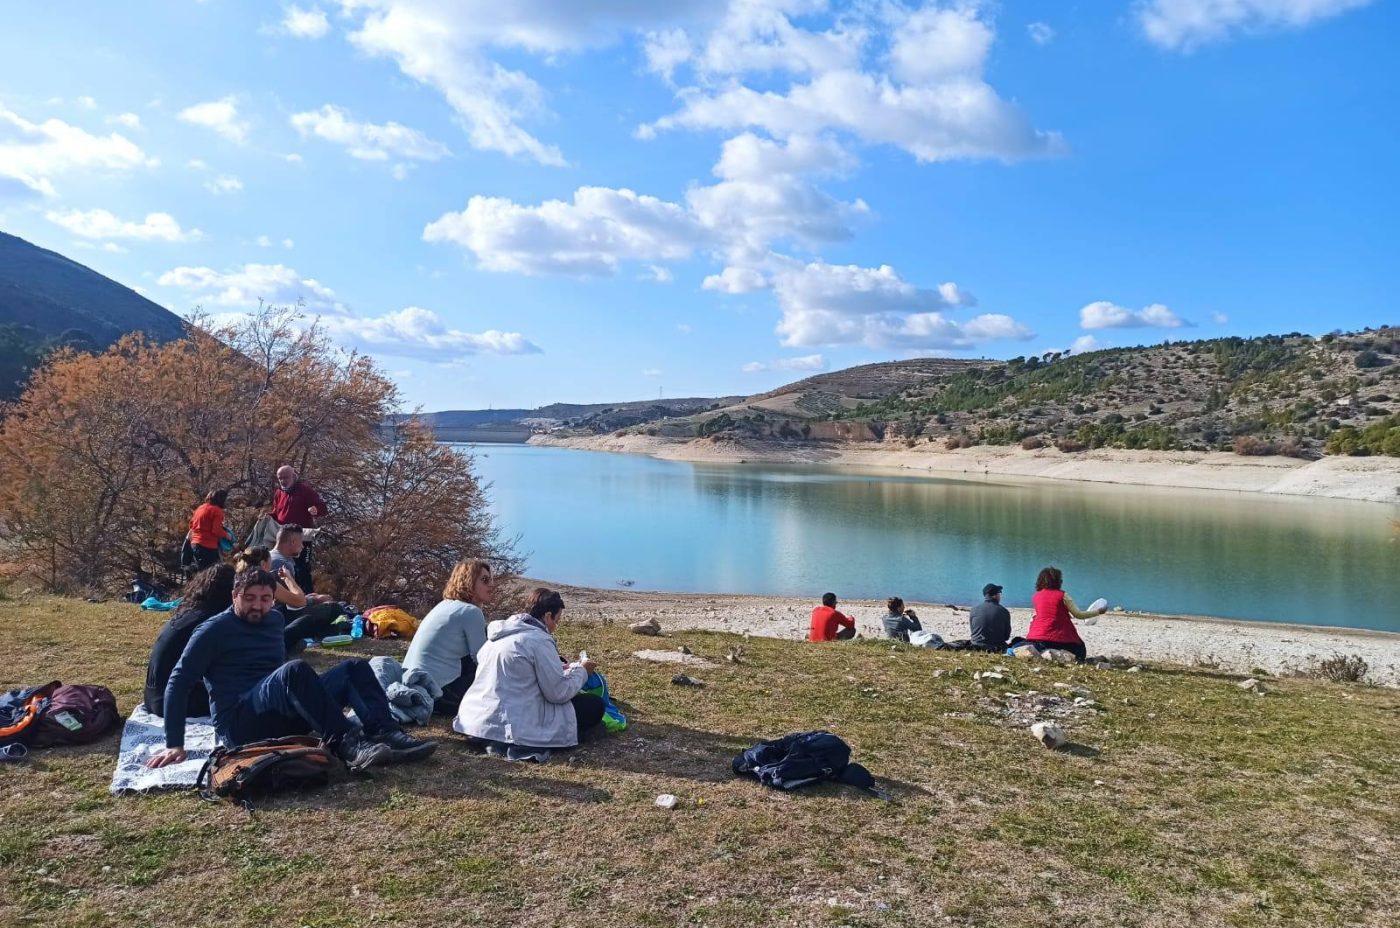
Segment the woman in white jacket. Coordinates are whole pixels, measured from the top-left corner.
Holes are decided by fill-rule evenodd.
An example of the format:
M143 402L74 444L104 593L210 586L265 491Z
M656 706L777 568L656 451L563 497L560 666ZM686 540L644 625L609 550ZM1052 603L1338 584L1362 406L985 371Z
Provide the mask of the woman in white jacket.
M461 703L452 727L470 738L512 746L551 749L577 746L581 732L601 723L605 706L601 697L579 692L594 669L594 662L585 660L564 664L553 636L565 607L560 593L540 587L532 592L527 611L488 625L487 640L478 653L476 676Z

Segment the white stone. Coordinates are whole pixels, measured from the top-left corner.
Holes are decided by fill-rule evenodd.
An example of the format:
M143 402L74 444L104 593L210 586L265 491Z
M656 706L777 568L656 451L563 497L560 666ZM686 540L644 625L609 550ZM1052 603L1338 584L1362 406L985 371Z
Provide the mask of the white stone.
M655 805L661 808L669 810L676 808L679 802L678 798L674 795L670 794L660 794L655 801Z
M1057 725L1045 722L1037 722L1030 727L1031 734L1047 748L1056 749L1062 746L1067 740L1065 731Z

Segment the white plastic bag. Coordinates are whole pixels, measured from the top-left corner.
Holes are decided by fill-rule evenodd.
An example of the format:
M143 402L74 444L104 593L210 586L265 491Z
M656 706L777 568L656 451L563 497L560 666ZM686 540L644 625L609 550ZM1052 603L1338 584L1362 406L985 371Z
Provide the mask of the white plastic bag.
M936 648L944 643L944 639L935 632L928 630L910 631L910 644L916 646L921 647Z

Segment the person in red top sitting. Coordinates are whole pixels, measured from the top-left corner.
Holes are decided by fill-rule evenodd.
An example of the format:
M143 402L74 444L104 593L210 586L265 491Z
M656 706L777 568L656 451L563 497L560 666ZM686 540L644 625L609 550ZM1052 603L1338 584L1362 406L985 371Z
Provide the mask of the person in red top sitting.
M1073 619L1089 619L1105 612L1107 607L1092 612L1080 611L1062 589L1063 578L1060 569L1046 566L1039 574L1036 583L1036 592L1033 597L1034 615L1025 643L1033 644L1040 649L1058 649L1072 652L1080 662L1085 661L1087 650L1074 625Z
M836 610L837 598L834 593L828 592L822 596L822 605L812 610L809 639L814 642L853 639L856 633L854 619Z
M220 562L220 541L226 537L224 508L227 502L228 490L216 490L208 493L201 504L194 510L190 525L190 541L194 554L197 570L202 570Z
M318 526L317 520L326 517L326 506L316 490L308 483L300 479L297 470L289 465L282 465L276 472L278 486L274 493L272 515L279 526L295 525L308 529ZM312 545L308 538L295 562L295 579L306 593L314 592L312 573Z

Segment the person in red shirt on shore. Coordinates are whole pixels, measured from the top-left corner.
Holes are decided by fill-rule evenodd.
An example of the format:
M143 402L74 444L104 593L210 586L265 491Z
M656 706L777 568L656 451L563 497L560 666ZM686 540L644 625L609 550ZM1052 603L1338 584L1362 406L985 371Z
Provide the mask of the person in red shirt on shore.
M828 592L822 596L822 605L812 610L809 640L815 642L853 639L856 633L854 619L836 610L837 598L834 593Z
M201 504L194 510L190 525L190 542L194 555L196 570L202 570L220 562L220 543L226 536L224 507L227 503L228 490L216 490L208 493Z
M1036 591L1033 597L1034 614L1026 641L1041 650L1058 649L1072 652L1080 663L1086 659L1087 648L1074 625L1074 619L1090 619L1106 612L1106 607L1091 612L1079 610L1072 599L1062 591L1063 577L1059 568L1046 567L1039 574L1036 583Z
M315 528L326 513L326 505L313 486L299 478L297 470L289 465L282 465L276 472L278 485L273 498L272 516L279 525L295 524L304 529ZM314 592L311 568L311 544L308 539L296 559L295 579L306 593Z

